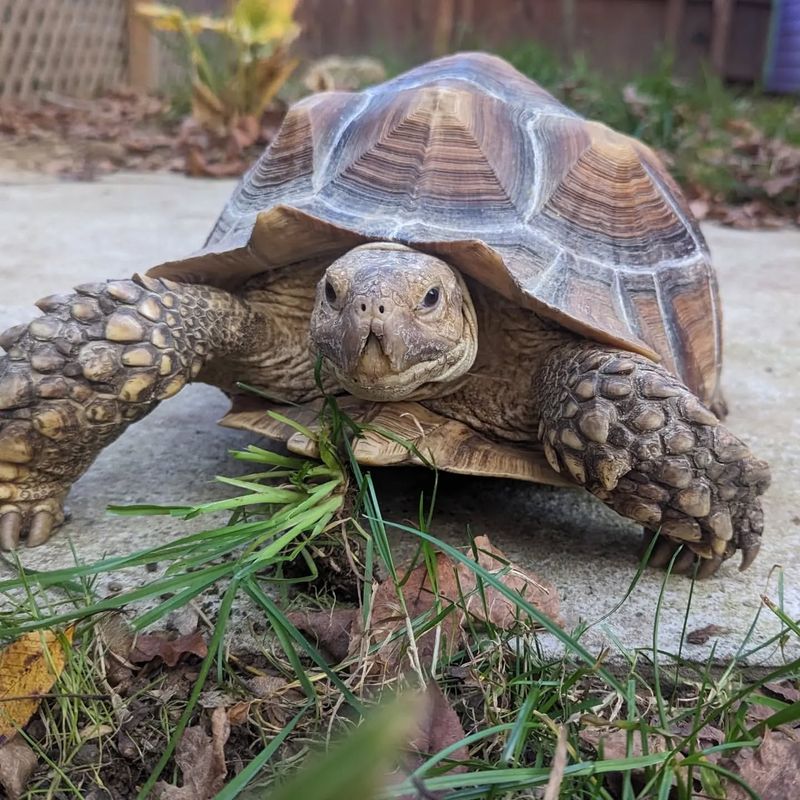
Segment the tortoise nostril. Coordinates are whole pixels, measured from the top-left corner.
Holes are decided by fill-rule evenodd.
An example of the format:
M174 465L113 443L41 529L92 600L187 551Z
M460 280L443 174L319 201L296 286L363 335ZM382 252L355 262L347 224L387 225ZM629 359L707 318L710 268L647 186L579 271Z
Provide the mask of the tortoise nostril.
M383 314L385 310L383 305L380 305L378 311L379 309L379 313Z
M364 312L365 312L367 308L365 303L362 303L361 306L361 311Z

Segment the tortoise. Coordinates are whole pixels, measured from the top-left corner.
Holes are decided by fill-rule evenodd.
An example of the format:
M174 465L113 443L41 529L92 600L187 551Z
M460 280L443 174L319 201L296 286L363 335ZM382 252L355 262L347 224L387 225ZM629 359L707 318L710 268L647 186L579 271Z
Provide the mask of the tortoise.
M769 483L769 468L722 424L720 301L707 246L684 198L653 151L640 142L579 116L501 59L477 52L438 59L362 92L326 92L293 104L270 146L239 183L201 251L125 280L91 283L37 302L43 316L0 335L6 354L0 362L0 546L11 550L24 535L30 547L43 543L63 520L63 500L100 450L127 427L193 380L214 384L235 399L225 423L286 439L290 449L306 453L312 444L247 400L240 382L253 385L306 421L314 417L322 392L338 396L348 414L375 423L356 444L356 456L370 465L433 461L440 469L583 487L621 514L660 534L651 562L662 567L683 544L674 571L709 575L738 549L744 570L758 552L764 521L759 498ZM392 431L416 444L405 448Z

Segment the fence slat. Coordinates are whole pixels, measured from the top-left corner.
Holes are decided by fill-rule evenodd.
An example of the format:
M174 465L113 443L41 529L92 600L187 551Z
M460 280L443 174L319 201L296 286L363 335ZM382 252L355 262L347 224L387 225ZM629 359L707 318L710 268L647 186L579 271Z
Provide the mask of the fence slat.
M0 101L29 101L49 92L78 97L89 97L102 89L117 86L127 79L127 0L0 0Z

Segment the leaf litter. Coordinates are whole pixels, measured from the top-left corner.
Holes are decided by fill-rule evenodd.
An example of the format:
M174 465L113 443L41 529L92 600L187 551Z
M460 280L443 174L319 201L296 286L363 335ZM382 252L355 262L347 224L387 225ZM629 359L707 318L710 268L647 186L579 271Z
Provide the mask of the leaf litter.
M73 635L73 628L69 627L64 633L52 630L34 631L24 634L0 650L0 784L5 790L10 800L20 797L30 776L38 763L38 758L27 742L17 735L17 731L27 725L39 707L43 697L50 692L65 667L67 656L64 645L70 645Z
M368 621L364 621L359 609L340 608L328 611L296 612L290 614L290 620L310 635L333 656L336 663L350 656L354 661L371 649L375 651L370 657L371 669L390 675L397 675L414 666L412 659L417 659L417 666L430 669L437 651L450 655L463 643L467 635L466 624L468 620L486 622L507 631L520 622L519 615L510 600L489 584L479 587L474 572L461 562L457 564L444 554L437 553L432 571L425 562L399 569L402 592L398 593L394 580L388 577L376 587ZM510 562L500 550L494 547L486 536L475 537L471 552L478 564L498 576L505 585L530 601L540 610L555 621L559 619L559 598L555 587ZM426 617L436 625L414 637L413 650L402 633L407 629L407 621Z

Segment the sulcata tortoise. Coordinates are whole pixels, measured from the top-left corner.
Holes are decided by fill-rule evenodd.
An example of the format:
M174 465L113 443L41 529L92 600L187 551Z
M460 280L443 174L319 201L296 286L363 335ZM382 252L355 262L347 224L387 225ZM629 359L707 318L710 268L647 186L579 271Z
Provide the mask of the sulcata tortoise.
M578 116L500 59L480 53L438 59L361 93L329 92L307 98L291 107L275 139L235 190L202 250L182 260L161 264L142 277L79 286L74 294L49 296L36 304L45 315L0 335L6 354L0 361L0 546L11 550L23 536L37 546L63 521L63 503L70 487L106 444L192 380L217 385L235 399L225 423L284 438L291 449L307 453L312 443L273 420L238 389L238 381L257 386L306 422L320 405L314 367L321 355L323 385L357 418L375 423L356 444L357 457L372 465L415 461L414 451L375 431L386 428L409 440L441 469L584 487L619 513L662 535L651 559L662 567L682 543L675 570L708 575L739 548L744 569L758 552L763 523L759 497L769 483L769 468L722 424L720 302L707 247L683 197L653 152L641 143Z

